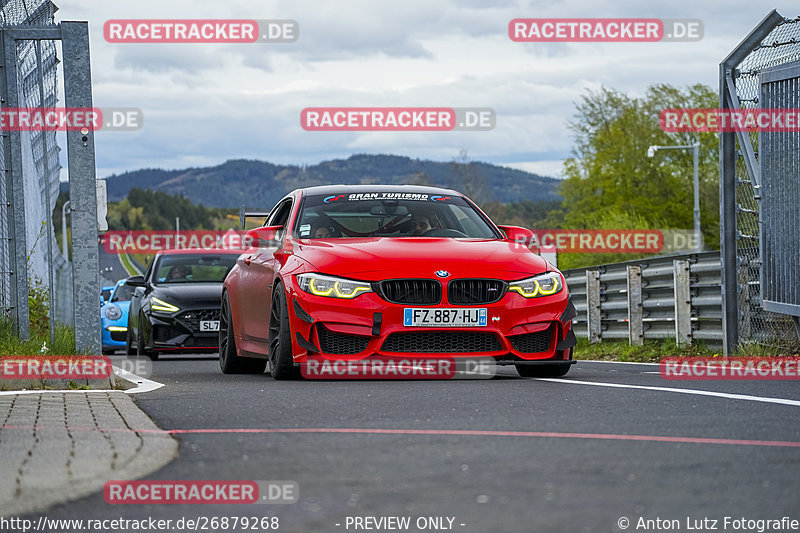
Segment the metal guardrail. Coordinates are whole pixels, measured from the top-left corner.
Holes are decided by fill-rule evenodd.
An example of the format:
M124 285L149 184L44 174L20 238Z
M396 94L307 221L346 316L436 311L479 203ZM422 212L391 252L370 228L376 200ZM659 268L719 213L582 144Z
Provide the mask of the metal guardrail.
M723 338L722 331L721 264L719 251L671 256L562 271L578 312L574 328L576 335L598 342L608 339L627 339L632 344L640 344L646 339L663 339L674 338L680 345L699 341L712 346L720 346Z

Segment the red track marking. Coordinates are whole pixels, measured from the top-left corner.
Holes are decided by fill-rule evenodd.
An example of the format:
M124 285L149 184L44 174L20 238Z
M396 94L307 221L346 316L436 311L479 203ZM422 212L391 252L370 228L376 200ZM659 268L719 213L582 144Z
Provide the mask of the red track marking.
M800 448L800 442L787 441L754 440L693 437L583 433L537 432L486 430L388 429L353 428L230 428L210 429L136 430L124 428L80 428L68 428L71 431L128 432L146 434L166 434L170 435L189 434L288 434L293 433L370 434L411 435L455 436L484 436L507 437L586 439L632 441L684 443L693 444L711 444L749 446L788 447ZM36 430L55 429L66 430L62 427L4 425L0 429L21 429Z

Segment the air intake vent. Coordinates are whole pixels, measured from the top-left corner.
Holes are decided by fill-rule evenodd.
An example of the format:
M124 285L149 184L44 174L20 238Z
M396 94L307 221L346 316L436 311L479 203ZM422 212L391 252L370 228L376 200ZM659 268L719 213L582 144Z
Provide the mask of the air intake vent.
M442 294L442 287L439 281L427 279L398 279L396 280L388 280L377 283L378 291L382 298L390 302L401 304L432 305L440 303Z
M488 279L457 279L449 282L448 287L448 299L450 303L464 305L489 304L499 301L506 292L507 285L504 281Z

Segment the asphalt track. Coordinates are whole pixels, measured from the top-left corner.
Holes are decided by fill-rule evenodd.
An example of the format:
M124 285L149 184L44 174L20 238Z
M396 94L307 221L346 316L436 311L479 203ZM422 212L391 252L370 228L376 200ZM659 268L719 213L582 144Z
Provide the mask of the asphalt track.
M231 376L221 374L214 356L162 356L150 378L166 385L158 390L136 395L136 402L160 427L171 432L180 442L180 457L147 479L294 480L300 485L299 503L287 505L108 505L100 493L45 512L49 518L159 518L243 516L278 516L282 532L391 531L387 529L354 529L353 517L410 516L413 532L418 517L450 517L454 532L620 532L620 518L629 519L628 531L636 531L640 519L679 520L680 531L689 531L687 520L717 520L716 531L723 531L723 517L754 519L800 518L800 388L797 382L665 381L653 365L578 362L565 379L543 380L519 378L511 368L492 380L436 381L276 381L267 376Z

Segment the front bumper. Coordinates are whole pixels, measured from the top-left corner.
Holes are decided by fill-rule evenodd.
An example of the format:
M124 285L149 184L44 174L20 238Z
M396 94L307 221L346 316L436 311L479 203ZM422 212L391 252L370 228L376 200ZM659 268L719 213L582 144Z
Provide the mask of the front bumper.
M182 309L174 313L166 314L151 312L149 316L150 327L149 344L150 349L157 352L174 351L200 352L202 353L218 351L219 337L218 331L200 331L200 321L215 321L219 323L220 312L219 308L205 308L195 309Z
M287 284L294 359L298 364L310 359L341 360L358 360L373 356L385 358L402 358L412 356L416 358L461 358L490 357L498 364L541 364L559 362L569 364L575 342L572 323L575 313L566 289L554 295L530 300L510 291L495 303L465 306L450 304L444 295L440 304L428 306L390 303L375 293L365 293L350 301L307 294L293 282ZM408 307L453 308L487 308L487 325L480 327L408 327L403 325L403 311Z
M104 350L108 350L120 348L124 348L126 344L127 326L127 313L117 320L110 320L104 317L101 320L101 345Z

